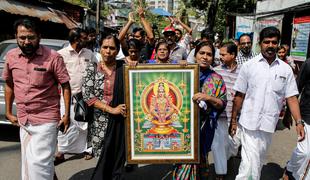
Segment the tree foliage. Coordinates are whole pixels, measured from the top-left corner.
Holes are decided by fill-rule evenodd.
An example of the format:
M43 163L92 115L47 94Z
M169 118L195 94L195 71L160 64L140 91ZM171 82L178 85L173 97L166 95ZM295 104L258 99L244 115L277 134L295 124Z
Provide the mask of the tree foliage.
M182 0L186 7L187 8L195 8L196 10L196 16L197 18L203 16L205 20L206 24L206 27L210 29L212 31L221 33L225 31L226 23L226 16L230 13L253 13L255 9L256 4L256 0Z

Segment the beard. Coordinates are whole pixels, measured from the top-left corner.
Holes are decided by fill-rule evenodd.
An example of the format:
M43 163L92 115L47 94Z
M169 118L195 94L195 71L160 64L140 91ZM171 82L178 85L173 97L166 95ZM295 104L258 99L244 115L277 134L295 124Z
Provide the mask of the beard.
M251 52L251 48L244 48L240 50L245 54L249 54Z
M31 44L23 46L19 44L18 45L20 49L21 49L22 53L28 56L30 56L34 55L38 48L39 48L39 44L34 44L36 45Z
M167 41L166 41L168 45L170 45L174 44L173 40L171 39L167 39Z

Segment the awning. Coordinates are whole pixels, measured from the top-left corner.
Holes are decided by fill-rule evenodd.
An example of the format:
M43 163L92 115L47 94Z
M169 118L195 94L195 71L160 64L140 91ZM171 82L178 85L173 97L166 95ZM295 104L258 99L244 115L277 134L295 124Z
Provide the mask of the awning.
M6 11L7 13L23 15L27 16L36 17L43 21L51 21L51 22L64 24L70 29L78 26L78 23L76 22L66 15L66 13L60 11L37 6L35 6L15 1L11 0L0 0L0 10Z

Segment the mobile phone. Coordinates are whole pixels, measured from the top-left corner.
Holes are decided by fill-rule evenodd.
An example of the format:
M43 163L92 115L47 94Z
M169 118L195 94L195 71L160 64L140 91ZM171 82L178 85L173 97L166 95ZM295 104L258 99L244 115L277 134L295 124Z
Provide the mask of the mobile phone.
M64 132L65 127L63 123L58 127L58 130L62 132L63 134Z

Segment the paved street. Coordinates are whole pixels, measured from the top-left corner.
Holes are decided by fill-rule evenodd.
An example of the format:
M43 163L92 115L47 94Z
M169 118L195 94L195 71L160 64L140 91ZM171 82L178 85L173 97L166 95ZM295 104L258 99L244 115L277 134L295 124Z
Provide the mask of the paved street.
M273 142L268 154L266 162L263 168L262 176L261 180L278 180L281 176L286 162L290 156L291 152L295 145L295 141L296 137L294 128L290 130L277 131L273 138ZM18 180L20 176L20 146L18 138L18 129L5 125L6 126L0 125L0 180ZM67 161L55 167L59 180L88 180L96 164L96 160L93 159L88 161L84 160L82 156L78 155L66 155ZM143 179L152 180L156 180L161 179L172 169L172 165L148 165L137 168L126 174L126 179L133 180ZM238 159L234 159L229 162L230 167L234 166L236 168L230 168L229 176L225 179L232 180L237 171L237 167L240 160ZM171 179L168 175L166 179ZM212 162L212 157L210 157L210 161Z

